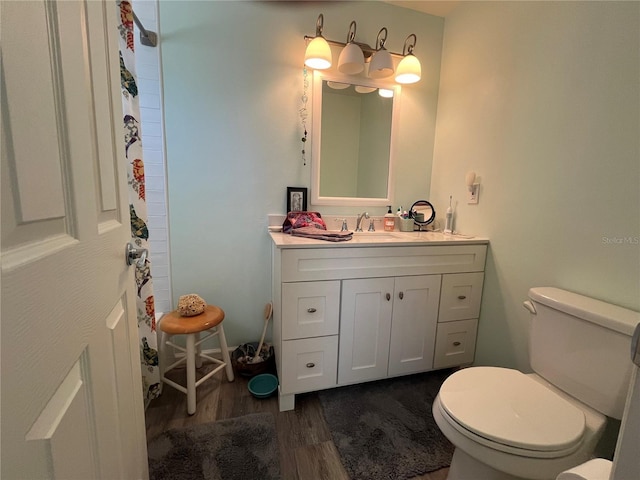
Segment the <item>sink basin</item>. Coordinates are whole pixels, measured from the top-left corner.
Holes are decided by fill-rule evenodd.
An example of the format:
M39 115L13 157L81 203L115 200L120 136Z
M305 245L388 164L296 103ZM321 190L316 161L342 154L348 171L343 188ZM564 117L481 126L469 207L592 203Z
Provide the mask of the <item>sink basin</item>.
M354 238L369 238L378 240L391 239L395 239L400 237L394 232L375 231L375 232L364 231L362 232L354 232Z

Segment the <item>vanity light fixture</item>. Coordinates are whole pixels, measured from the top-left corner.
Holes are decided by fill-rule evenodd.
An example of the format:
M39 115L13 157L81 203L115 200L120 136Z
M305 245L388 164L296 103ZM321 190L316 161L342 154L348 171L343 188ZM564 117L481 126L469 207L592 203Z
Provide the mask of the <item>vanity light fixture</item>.
M388 98L392 98L394 94L393 90L380 88L379 90L378 88L378 92L381 97Z
M374 79L382 79L393 75L394 69L393 56L400 57L395 77L395 81L400 84L408 84L418 82L421 77L421 67L420 62L413 52L417 41L416 34L410 34L405 41L402 54L388 51L385 45L387 40L388 32L386 27L381 28L377 36L374 48L367 44L355 40L356 32L356 22L352 21L349 27L346 43L325 39L322 34L324 16L319 14L316 24L316 33L314 37L307 36L303 37L307 43L304 62L308 67L319 70L331 68L332 60L331 45L343 47L338 60L337 70L342 73L350 75L360 75L368 65L368 72L362 74Z
M343 73L353 75L361 73L364 69L364 65L365 61L363 52L360 46L355 42L356 26L356 22L352 21L349 27L347 38L347 43L340 54L338 64L338 70Z
M405 41L403 49L403 57L397 68L395 78L396 82L403 84L410 84L418 82L421 78L421 66L419 61L413 54L413 50L417 42L417 38L415 34L410 34ZM413 38L412 43L409 40Z
M467 201L468 204L477 204L478 202L479 186L479 182L476 182L477 178L475 171L469 171L465 177L465 182L467 186L468 190L468 194Z
M319 14L316 24L316 36L311 40L307 46L305 54L305 59L304 63L311 68L321 70L329 68L332 64L332 55L330 47L326 39L322 36L323 26L323 14Z

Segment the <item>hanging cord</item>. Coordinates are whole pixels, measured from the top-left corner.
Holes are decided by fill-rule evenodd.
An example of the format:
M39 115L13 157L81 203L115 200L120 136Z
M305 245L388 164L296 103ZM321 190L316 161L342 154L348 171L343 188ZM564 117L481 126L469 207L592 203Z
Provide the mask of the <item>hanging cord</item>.
M306 126L307 116L308 118L307 104L308 98L307 94L308 88L308 73L306 67L307 66L303 66L303 94L301 98L302 105L299 111L301 122L303 128L302 147L301 153L302 155L303 165L306 166L306 145L308 134Z

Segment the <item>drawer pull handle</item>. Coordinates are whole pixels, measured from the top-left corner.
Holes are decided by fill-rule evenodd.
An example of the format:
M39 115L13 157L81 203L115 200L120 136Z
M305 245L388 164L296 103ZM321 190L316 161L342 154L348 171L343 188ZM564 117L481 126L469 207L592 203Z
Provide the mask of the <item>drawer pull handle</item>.
M453 342L453 345L456 346L460 346L461 344L461 342L457 341Z
M401 290L399 293L399 297L401 301L404 297L404 294Z
M309 313L315 313L317 311L316 308L308 308L307 311Z
M389 301L390 301L391 297L390 293L386 293L386 300Z
M464 295L459 295L457 298L461 300L467 299L466 298L466 296Z
M311 362L307 363L306 366L307 368L311 368L315 367L315 363Z

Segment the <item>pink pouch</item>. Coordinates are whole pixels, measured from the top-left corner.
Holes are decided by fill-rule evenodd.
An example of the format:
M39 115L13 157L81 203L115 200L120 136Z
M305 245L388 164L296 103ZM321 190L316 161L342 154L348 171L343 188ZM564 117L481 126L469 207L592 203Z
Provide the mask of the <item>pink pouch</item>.
M319 212L303 211L297 211L293 212L289 212L283 224L283 233L290 233L292 229L304 227L314 227L321 230L326 230L326 225Z

